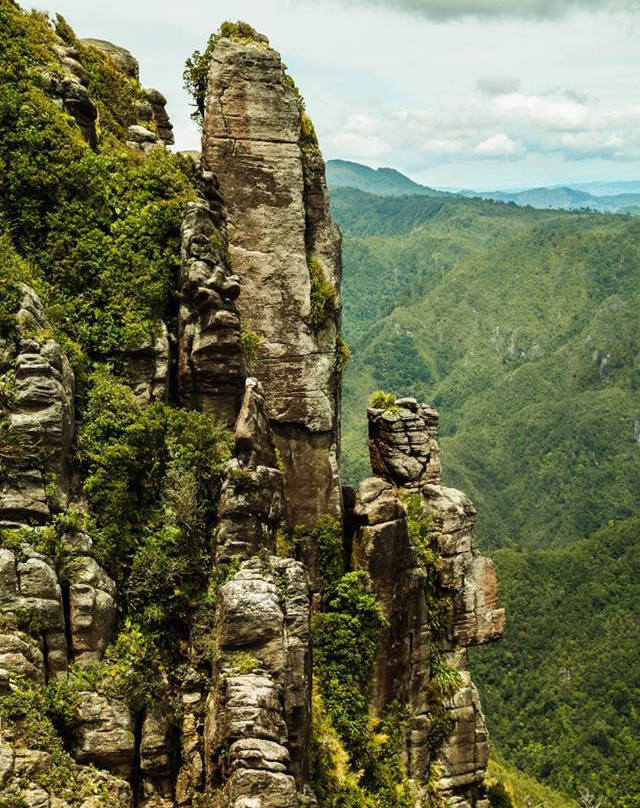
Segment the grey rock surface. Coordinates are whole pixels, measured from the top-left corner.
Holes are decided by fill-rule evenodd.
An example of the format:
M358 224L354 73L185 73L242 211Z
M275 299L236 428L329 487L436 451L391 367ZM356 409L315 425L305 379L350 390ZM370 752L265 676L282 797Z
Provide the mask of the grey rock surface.
M11 370L15 375L15 402L9 411L0 411L0 427L8 432L12 441L20 450L12 461L10 471L0 476L0 528L44 524L50 517L49 501L52 496L61 504L66 503L68 484L68 458L74 427L74 377L70 364L55 340L48 336L51 332L39 299L31 289L25 286L21 305L16 318L16 334L0 350L0 366ZM55 491L45 493L45 477L51 477Z
M341 502L338 466L339 405L336 354L340 280L339 233L328 215L326 196L310 208L306 204L311 188L302 135L302 111L294 90L286 80L280 56L262 42L242 45L221 38L215 48L209 80L203 134L202 165L217 175L227 208L230 258L244 290L237 301L243 325L263 339L250 371L263 383L277 444L285 465L291 523L312 525L321 514L340 516ZM320 324L312 324L310 262L313 255L320 263L326 280L337 290L334 311ZM313 189L316 197L322 191L323 165L317 164Z
M230 272L228 264L224 212L216 196L215 183L211 179L209 199L188 204L183 218L180 281L181 302L179 316L179 357L178 376L181 400L186 404L205 411L214 412L231 426L235 423L244 391L245 365L241 343L240 319L237 312L235 302L240 292L238 278Z

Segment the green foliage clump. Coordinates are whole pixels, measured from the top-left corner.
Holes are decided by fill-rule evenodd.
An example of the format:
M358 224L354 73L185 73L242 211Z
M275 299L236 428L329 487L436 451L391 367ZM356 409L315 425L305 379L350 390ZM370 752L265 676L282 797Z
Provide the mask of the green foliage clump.
M17 392L17 386L15 372L9 369L7 372L0 375L0 413L12 410L16 406Z
M243 354L246 363L249 364L258 356L260 348L263 342L263 338L259 335L248 328L242 327L240 335L240 341Z
M213 417L192 411L178 410L159 403L142 408L129 389L104 370L98 370L91 377L92 386L79 430L77 455L84 473L84 490L94 515L96 551L100 560L124 589L129 607L149 630L166 629L167 639L184 628L210 570L209 531L214 519L223 466L230 455L232 438Z
M486 792L491 808L515 808L512 798L503 782L497 781L488 786Z
M11 243L25 264L20 270L4 257L0 258L0 291L7 287L13 290L0 307L0 329L15 309L15 281L29 279L43 300L52 326L94 356L104 357L137 347L153 336L158 317L170 318L173 281L178 268L181 215L186 202L194 198L193 169L187 160L157 148L149 156L129 149L121 142L126 126L133 121L140 90L134 82L116 71L105 56L91 47L80 47L80 57L90 78L89 92L101 112L98 151L91 150L73 119L46 94L51 76L62 75L50 27L44 17L26 14L7 0L0 5L0 169L3 181L0 187L0 231L7 232L2 222L11 222Z
M239 675L252 673L259 665L259 660L252 654L245 652L238 652L233 654L229 661L230 667L234 674Z
M364 762L369 738L368 717L368 699L370 688L372 667L377 651L380 633L387 623L374 596L368 591L366 574L361 571L346 573L336 585L325 611L313 615L312 627L320 690L332 723L348 751L352 764L357 768Z
M348 345L342 337L338 336L336 343L336 366L338 373L342 373L351 355L351 351Z
M365 808L368 804L367 796L359 783L359 778L350 766L349 756L342 740L334 727L326 708L315 678L312 701L312 721L309 751L309 759L311 783L321 808Z
M308 265L310 281L310 322L314 328L321 328L331 317L335 311L336 290L327 279L322 263L314 253L308 257Z
M0 214L0 338L6 338L15 328L15 316L19 308L23 295L21 284L30 280L30 272L27 266L14 249L9 233L5 229L7 225L5 217Z
M487 784L487 795L491 803L500 802L506 808L510 808L505 803L503 789L513 808L530 808L530 806L545 806L545 808L577 808L578 804L574 799L541 783L505 762L503 758L493 752L489 762Z
M391 410L392 411L397 410L396 403L396 395L391 392L386 392L382 390L377 390L370 394L368 403L369 407L376 409L381 409L387 411Z
M0 695L0 722L5 735L16 739L16 743L29 749L40 750L49 754L51 761L46 770L36 775L35 780L12 773L3 783L0 804L9 808L22 808L26 805L19 796L21 790L36 785L47 790L51 796L64 801L84 800L96 795L105 796L105 777L92 767L78 765L66 750L56 722L61 713L70 718L69 701L51 687L23 680L14 683L10 691ZM111 804L107 798L106 805Z
M309 534L316 554L318 567L320 571L319 590L325 596L331 595L344 574L344 561L343 534L341 526L336 519L328 515L322 515L315 523ZM299 526L294 533L298 535L308 532Z

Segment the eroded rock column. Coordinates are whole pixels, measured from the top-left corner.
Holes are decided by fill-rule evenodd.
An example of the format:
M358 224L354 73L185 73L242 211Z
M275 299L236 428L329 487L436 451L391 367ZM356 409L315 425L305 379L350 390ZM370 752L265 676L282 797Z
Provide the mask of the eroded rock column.
M229 249L233 270L240 278L242 292L237 303L243 327L258 335L262 341L249 369L263 384L276 441L285 464L290 522L311 525L322 513L340 517L341 503L338 463L339 427L338 380L336 350L338 332L340 267L338 230L329 217L323 165L312 130L293 84L286 76L280 57L262 38L244 45L223 38L216 43L211 64L203 134L203 166L217 175L227 210ZM319 283L323 288L326 305L318 307Z
M353 537L352 564L367 571L388 623L381 640L373 676L372 705L378 715L395 698L410 707L411 721L406 753L407 772L421 789L434 782L434 771L439 771L438 791L460 808L485 807L483 785L488 759L488 736L477 690L470 678L467 647L498 639L504 631L504 611L497 606L497 582L493 563L479 553L474 533L476 509L462 492L442 486L437 430L438 413L412 399L400 399L392 408L368 410L370 456L376 477L363 481L356 490L353 518L357 526ZM459 685L451 696L442 700L434 690L433 681L442 666L458 670ZM436 723L442 724L444 714L451 727L444 739L435 740Z

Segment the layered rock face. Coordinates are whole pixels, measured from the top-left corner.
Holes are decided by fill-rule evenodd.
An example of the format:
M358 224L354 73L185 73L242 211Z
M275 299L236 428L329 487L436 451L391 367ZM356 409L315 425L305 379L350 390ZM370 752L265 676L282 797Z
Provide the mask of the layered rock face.
M479 554L474 534L475 509L463 493L440 485L440 464L437 437L438 413L411 399L401 399L387 410L368 410L371 464L380 476L363 481L356 491L353 519L358 526L353 537L352 554L354 567L367 570L388 622L379 649L373 680L372 705L379 715L395 697L410 706L411 725L407 749L407 770L419 785L429 782L436 763L439 774L438 790L449 798L450 804L461 806L481 805L482 784L488 761L488 737L477 691L470 678L466 648L501 638L504 628L504 610L497 608L497 583L493 562ZM456 692L439 704L433 697L437 668L444 664L458 671L461 678ZM434 723L440 708L446 708L452 729L436 751L433 742Z
M280 56L261 40L241 45L223 38L215 46L210 73L203 132L203 166L217 175L227 208L229 249L232 264L243 288L237 304L243 326L263 339L257 355L251 364L251 372L263 383L276 440L285 465L291 523L311 525L324 512L340 516L341 502L338 468L339 414L336 344L339 315L338 289L340 280L339 233L329 217L323 166L314 156L313 144L305 140L303 112L297 93L285 74ZM331 308L319 322L313 315L312 263L335 290Z
M213 50L197 192L183 213L175 322L160 323L155 336L120 360L121 373L145 414L174 409L196 410L229 427L234 447L220 483L209 490L213 515L206 528L199 593L189 593L200 607L167 638L156 638L160 669L136 667L135 652L145 642L137 633L124 667L134 683L155 675L153 698L141 704L128 693L113 693L107 683L122 672L104 651L126 623L130 582L112 571L118 587L95 558L100 531L67 523L67 509L87 513L74 454L75 376L34 292L26 287L13 334L0 344L0 394L0 530L0 695L19 726L26 708L20 699L53 692L72 712L71 730L51 752L32 734L0 733L0 788L31 808L287 808L331 804L327 782L363 806L367 777L335 727L322 731L312 694L322 678L314 653L315 618L330 613L339 582L358 583L360 595L380 612L374 664L361 695L365 727L398 707L406 717L392 771L420 805L488 808L483 787L488 751L486 725L468 667L467 648L500 638L504 628L493 564L479 553L474 535L475 509L463 493L442 486L436 411L409 398L368 412L372 476L343 498L339 478L339 234L329 215L323 163L310 122L277 53L258 35L236 41L220 36ZM142 104L140 125L154 121L154 147L162 148L162 98L146 93L154 115ZM134 81L138 65L130 54L107 43L91 41ZM161 549L146 562L159 565L163 579L180 560L166 555L154 523L146 529ZM339 749L334 772L322 781L318 750ZM168 509L166 492L159 494L154 520ZM151 621L165 607L149 593ZM379 732L367 754L373 757L386 736ZM73 790L59 783L60 759ZM182 598L182 579L165 598ZM346 612L336 615L350 625L359 615ZM170 537L179 532L175 518L166 525ZM194 494L187 486L178 490L185 500ZM144 152L146 139L129 146ZM56 782L44 775L54 766Z

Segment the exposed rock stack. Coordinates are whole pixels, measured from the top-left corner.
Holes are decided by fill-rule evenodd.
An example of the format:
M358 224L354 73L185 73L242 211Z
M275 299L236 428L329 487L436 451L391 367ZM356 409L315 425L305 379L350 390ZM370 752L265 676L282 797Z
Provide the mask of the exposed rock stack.
M245 366L241 343L240 321L235 303L240 291L238 277L230 273L222 208L215 190L215 182L211 179L208 197L213 203L203 200L189 204L183 219L180 282L181 302L179 314L179 348L178 371L179 394L183 403L221 416L232 426L238 414L245 376Z
M203 135L203 166L217 175L227 209L230 258L243 288L237 307L244 327L263 339L257 356L251 364L251 371L263 384L276 440L286 470L288 506L292 524L312 525L321 514L341 515L341 500L338 464L339 428L339 389L336 350L339 323L340 243L338 230L329 217L327 195L322 171L307 161L301 101L287 78L279 55L260 38L243 45L222 37L215 47L209 81ZM319 319L313 316L312 264L322 276L315 279L334 288L331 304Z
M401 399L387 410L369 409L370 461L380 477L364 480L356 491L354 518L359 525L353 539L353 565L368 572L389 624L381 643L373 679L373 707L379 714L395 697L410 705L412 719L407 755L409 775L424 786L430 779L434 763L440 766L439 790L457 806L477 805L488 762L488 738L478 695L470 678L466 648L500 638L504 630L504 610L497 608L497 583L493 562L479 554L474 536L475 508L461 492L440 486L440 466L437 439L438 413L411 399ZM434 759L431 738L434 703L430 694L434 662L451 666L461 674L461 686L445 704L454 724ZM410 519L418 515L429 528L429 544L411 533ZM442 626L434 626L434 596L452 613Z

